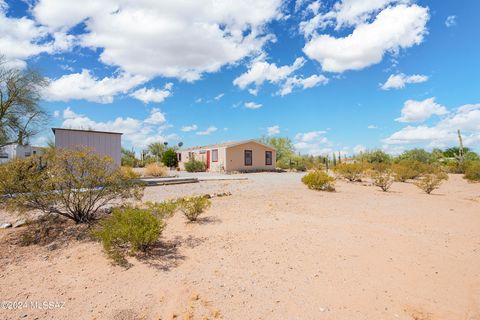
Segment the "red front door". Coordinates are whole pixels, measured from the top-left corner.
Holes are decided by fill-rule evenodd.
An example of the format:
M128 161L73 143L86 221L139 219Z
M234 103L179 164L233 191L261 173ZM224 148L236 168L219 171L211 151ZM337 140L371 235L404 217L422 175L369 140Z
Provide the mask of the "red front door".
M210 150L207 151L206 163L207 161L206 166L207 170L211 169L210 168Z

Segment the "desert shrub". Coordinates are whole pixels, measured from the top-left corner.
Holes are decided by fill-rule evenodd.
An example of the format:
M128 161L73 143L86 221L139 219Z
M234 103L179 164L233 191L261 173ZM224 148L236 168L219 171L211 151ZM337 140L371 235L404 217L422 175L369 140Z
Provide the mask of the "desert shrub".
M448 175L443 172L439 171L438 172L425 174L414 184L428 194L432 193L431 192L439 187L443 181L448 179Z
M353 182L356 181L361 181L361 179L365 169L365 165L361 163L341 163L334 167L334 169L335 173L339 175L341 177L348 180Z
M0 167L0 195L0 205L11 211L39 210L48 213L55 213L73 220L78 223L88 223L98 218L98 211L117 200L139 199L143 194L143 186L136 183L119 168L115 164L111 158L98 155L86 149L78 150L55 150L47 160L34 157L14 160Z
M204 196L195 196L193 197L188 197L178 200L179 209L181 210L189 221L196 221L199 215L201 214L210 207L211 203L210 199Z
M204 162L202 161L192 159L192 160L189 161L185 163L185 170L189 172L205 172L206 170L206 166Z
M121 149L122 154L121 163L122 166L136 167L137 166L139 161L136 158L135 153L133 150L129 150L124 148Z
M387 192L390 188L393 183L395 178L393 173L391 169L389 167L383 166L375 166L375 168L369 172L374 184L374 185L380 187L382 191Z
M431 153L423 149L417 148L405 151L401 154L398 157L399 160L407 160L419 162L424 163L430 163L434 161L435 160Z
M146 205L147 209L158 218L163 219L168 218L173 216L179 205L178 201L176 200L166 200L168 201L156 202L147 202Z
M414 179L418 177L424 173L430 173L436 170L436 166L431 164L424 163L417 160L413 160L405 159L407 160L402 160L392 165L392 169L395 175L395 180L397 181L404 182L410 179Z
M461 164L458 160L447 159L449 160L444 161L443 164L444 169L449 173L460 174L464 174L465 172L465 163Z
M168 176L169 172L167 167L161 164L157 163L150 163L145 166L144 172L144 176L161 177L163 177Z
M172 168L176 167L178 164L177 152L172 148L170 148L164 152L162 156L162 163L166 166Z
M102 242L103 247L108 256L113 259L116 263L125 264L125 254L133 254L139 251L146 252L150 246L158 240L165 226L164 222L153 215L149 210L128 207L126 208L115 208L110 216L100 221L99 226L93 232L93 236Z
M370 150L372 151L367 151L363 152L356 156L357 159L362 162L365 162L373 164L385 163L389 163L391 162L391 158L388 154L381 150Z
M466 167L464 177L465 178L471 181L480 181L480 161L470 161L466 163Z
M316 170L311 172L310 172L303 177L302 181L309 189L325 191L335 191L335 179L323 171Z
M128 166L122 166L120 169L123 176L128 179L136 179L140 178L140 174L134 171L132 167Z

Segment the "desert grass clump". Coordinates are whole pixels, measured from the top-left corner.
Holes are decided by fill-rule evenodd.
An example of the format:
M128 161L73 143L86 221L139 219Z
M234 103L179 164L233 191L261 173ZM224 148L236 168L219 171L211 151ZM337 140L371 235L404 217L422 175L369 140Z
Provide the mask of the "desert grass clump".
M167 167L161 164L157 163L152 163L147 165L146 164L144 171L144 176L159 177L164 177L168 176L169 172Z
M425 174L414 184L418 187L428 194L429 194L434 190L438 188L444 180L448 180L448 176L446 173L442 172L438 171L440 172L430 173Z
M471 161L467 162L465 170L464 177L465 178L470 181L480 181L480 161Z
M128 166L121 166L120 170L122 175L126 178L129 179L136 179L140 178L140 174L134 171L132 167Z
M345 179L352 182L361 181L363 173L364 173L365 169L365 165L362 163L356 162L358 163L341 163L334 167L334 170L336 174Z
M374 185L381 188L382 191L386 192L389 190L393 183L395 179L395 177L393 172L388 165L377 165L370 171L370 175L372 179Z
M327 191L331 192L335 191L335 179L323 171L315 170L307 174L302 178L302 182L310 189L314 190Z
M179 208L183 213L188 220L192 222L197 221L198 217L208 209L211 205L211 200L204 196L194 196L192 197L186 197L178 200L178 204Z
M147 202L146 204L146 208L152 212L157 218L162 219L169 218L173 216L178 208L179 204L179 200L165 200L167 201L157 202Z
M133 255L139 251L146 252L159 238L166 225L162 220L156 217L148 210L138 208L129 207L125 208L115 208L110 216L104 219L99 223L99 227L93 231L93 236L102 242L103 247L106 253L114 262L122 265L126 264L126 254Z

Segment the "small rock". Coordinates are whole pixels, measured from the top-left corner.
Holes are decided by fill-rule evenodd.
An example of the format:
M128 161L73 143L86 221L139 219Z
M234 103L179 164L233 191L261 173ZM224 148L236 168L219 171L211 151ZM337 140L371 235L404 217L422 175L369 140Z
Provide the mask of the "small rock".
M24 219L16 221L13 225L13 228L17 228L25 225L26 224L26 220L22 220Z
M58 248L58 244L55 242L53 242L46 246L47 249L51 251L56 250Z
M11 228L12 226L12 224L10 223L5 223L1 225L0 224L0 229L2 229Z

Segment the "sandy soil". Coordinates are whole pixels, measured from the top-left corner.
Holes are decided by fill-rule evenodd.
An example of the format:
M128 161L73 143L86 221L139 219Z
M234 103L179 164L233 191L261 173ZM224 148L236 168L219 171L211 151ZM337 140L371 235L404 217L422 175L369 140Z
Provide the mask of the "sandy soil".
M169 319L360 319L472 320L480 318L480 184L469 184L456 175L431 195L424 194L412 184L396 183L387 194L368 184L339 182L335 194L307 190L300 182L300 174L248 174L249 181L202 182L195 184L147 188L144 200L157 200L195 193L232 192L232 196L213 199L213 205L200 223L187 223L181 215L170 218L161 244L148 259L131 259L133 266L127 269L111 265L103 254L99 243L74 241L52 252L41 246L20 247L9 244L4 240L16 230L0 230L0 301L64 301L63 307L47 310L30 309L14 310L0 310L0 319Z

